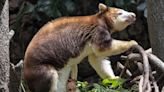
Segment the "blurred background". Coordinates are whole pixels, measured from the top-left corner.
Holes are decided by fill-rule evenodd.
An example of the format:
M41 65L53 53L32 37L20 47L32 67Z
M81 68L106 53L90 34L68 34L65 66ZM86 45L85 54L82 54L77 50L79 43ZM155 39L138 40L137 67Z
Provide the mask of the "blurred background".
M10 4L9 12L10 14L10 29L12 29L16 32L10 43L10 61L15 64L17 64L24 56L24 54L29 43L32 38L41 27L49 21L50 21L59 17L66 16L79 16L95 14L98 10L98 5L99 3L103 3L111 7L115 7L122 8L122 9L136 13L137 17L137 19L135 23L127 28L123 31L118 33L112 34L113 38L124 40L135 40L145 49L146 49L150 48L150 44L148 35L147 20L147 15L146 0L10 0L9 4ZM93 81L92 77L98 77L93 69L89 66L87 62L82 62L79 66L80 69L79 74L79 79L82 80L87 80L92 82ZM115 60L119 59L114 57L114 62ZM85 61L88 59L84 60Z

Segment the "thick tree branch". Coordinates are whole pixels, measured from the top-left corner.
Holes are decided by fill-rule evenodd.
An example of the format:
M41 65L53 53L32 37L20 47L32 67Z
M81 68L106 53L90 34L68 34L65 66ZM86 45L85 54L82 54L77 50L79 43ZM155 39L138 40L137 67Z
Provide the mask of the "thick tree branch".
M126 58L127 60L134 61L141 61L143 62L143 66L142 63L138 65L139 68L143 68L142 67L144 68L139 70L144 72L143 73L140 77L139 88L139 92L150 92L154 91L155 92L159 92L159 89L153 75L152 74L151 68L150 68L148 59L148 57L151 62L151 64L155 64L157 66L162 70L164 71L163 67L164 67L163 63L164 64L158 57L157 57L151 53L153 51L150 49L146 51L144 51L144 50L141 46L137 45L131 48L134 49L138 51L139 53L140 54L136 53L132 53L127 56L128 57L123 56L124 60ZM136 64L138 64L137 62Z
M158 58L158 57L151 53L151 49L149 49L145 51L147 55L151 65L154 65L158 68L163 72L164 72L164 62ZM142 59L141 55L137 53L132 53L128 55L127 58L128 60L133 61L141 61ZM125 56L122 57L125 58Z
M150 90L149 86L150 87L150 83L149 83L149 73L150 71L149 70L150 67L149 66L148 58L146 53L143 48L140 46L139 45L133 46L134 49L136 49L141 55L142 56L142 61L143 61L143 68L144 68L144 71L143 71L143 85L142 86L144 86L142 87L142 91L141 92L145 92L147 88L147 89ZM150 91L149 92L150 92Z

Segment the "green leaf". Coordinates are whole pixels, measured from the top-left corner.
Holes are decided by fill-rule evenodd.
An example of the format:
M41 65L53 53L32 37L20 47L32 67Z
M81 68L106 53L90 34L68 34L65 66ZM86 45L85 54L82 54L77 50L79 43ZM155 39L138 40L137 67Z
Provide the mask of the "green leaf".
M115 88L123 84L125 80L121 79L104 79L102 82L102 84L105 86L109 86L110 84L112 88Z
M104 79L102 82L103 85L107 86L112 82L108 79Z
M88 86L88 82L84 81L86 82L83 82L77 81L77 87L86 88Z

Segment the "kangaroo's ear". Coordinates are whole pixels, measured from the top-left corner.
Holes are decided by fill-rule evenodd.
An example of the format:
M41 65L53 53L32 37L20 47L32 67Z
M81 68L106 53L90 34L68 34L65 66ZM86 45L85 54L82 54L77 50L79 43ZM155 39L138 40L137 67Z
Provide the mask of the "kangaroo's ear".
M99 11L102 12L106 10L107 10L108 7L104 4L100 3L99 6Z

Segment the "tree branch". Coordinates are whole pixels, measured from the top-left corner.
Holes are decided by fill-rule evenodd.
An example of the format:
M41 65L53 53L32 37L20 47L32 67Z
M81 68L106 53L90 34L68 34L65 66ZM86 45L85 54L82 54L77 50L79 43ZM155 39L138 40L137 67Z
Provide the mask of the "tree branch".
M149 49L145 51L147 55L151 65L155 65L157 67L163 72L164 72L164 62L158 58L158 57L153 54L152 53L151 49ZM133 53L129 54L126 58L131 61L141 61L142 59L141 55L137 53ZM125 58L125 56L122 57Z
M144 68L139 70L144 72L143 73L140 77L139 88L139 92L150 92L154 91L155 92L159 92L159 89L153 75L152 74L151 67L150 67L148 59L151 61L151 64L155 65L159 68L164 72L164 64L159 58L152 54L152 50L150 49L149 49L145 51L144 50L141 46L137 45L135 46L133 46L132 49L134 49L138 51L139 53L140 54L136 53L132 53L127 56L128 57L124 56L123 55L124 60L126 58L127 60L134 61L142 61L143 63L143 65L141 64L138 65L138 63L136 63L138 66L138 68L142 68L142 67Z
M125 72L128 76L132 76L132 73L126 68L126 64L125 66L123 65L119 62L118 61L117 66L122 69L122 73L121 71L120 78Z
M150 90L149 86L150 88L149 78L149 71L150 73L149 68L150 68L149 65L148 58L146 53L142 47L138 45L134 45L136 46L131 47L135 49L141 54L142 58L144 71L143 72L143 87L142 88L143 92L145 92L147 88L148 89Z

